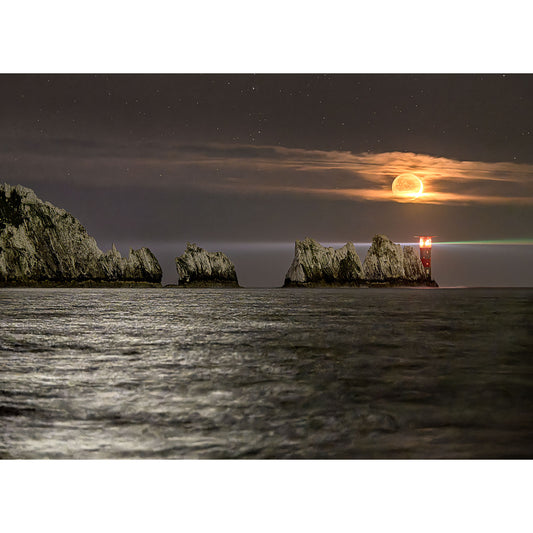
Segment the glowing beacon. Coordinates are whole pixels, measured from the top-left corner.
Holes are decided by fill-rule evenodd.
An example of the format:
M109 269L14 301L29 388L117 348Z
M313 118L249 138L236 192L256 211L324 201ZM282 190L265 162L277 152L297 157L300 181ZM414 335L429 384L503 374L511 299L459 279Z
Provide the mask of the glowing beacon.
M431 280L431 256L432 240L432 236L420 236L419 238L420 256L425 272L427 279Z

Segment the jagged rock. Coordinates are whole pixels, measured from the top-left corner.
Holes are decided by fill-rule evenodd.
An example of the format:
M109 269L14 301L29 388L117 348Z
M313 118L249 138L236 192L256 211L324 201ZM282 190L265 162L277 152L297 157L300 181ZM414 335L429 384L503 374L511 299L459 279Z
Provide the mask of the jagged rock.
M403 256L403 251L401 245L394 243L384 235L376 235L373 239L372 244L366 255L363 266L363 270L365 279L373 281L387 281L403 279L405 275Z
M367 253L363 266L364 277L368 283L378 283L385 282L393 285L412 284L412 282L420 282L427 285L427 281L422 263L412 246L403 246L393 243L389 238L383 235L375 235L370 248Z
M314 240L308 237L302 241L295 241L295 256L286 276L284 286L297 286L342 285L359 285L362 280L362 267L360 259L352 243L348 243L341 248L336 250L331 247L324 247Z
M303 241L296 241L295 248L295 256L286 276L284 287L297 286L308 287L323 286L438 286L435 282L426 278L422 263L414 248L393 243L389 238L383 235L376 235L368 252L362 266L353 244L349 243L337 250L330 248L325 248L311 238L307 238Z
M160 283L162 276L162 270L156 258L150 250L144 247L137 250L130 249L128 258L123 258L113 243L113 249L104 254L99 260L106 275L106 279L114 281L143 281L153 283Z
M48 202L41 201L32 190L18 185L14 187L4 183L0 188L0 283L7 285L82 285L161 284L162 270L157 260L149 249L131 250L128 258L122 258L116 247L104 254L98 247L94 238L88 235L84 227L72 215Z
M177 286L184 287L239 287L236 273L234 265L226 255L221 252L207 252L195 244L187 243L186 250L181 256L176 258L176 265L179 282Z
M403 262L405 277L405 279L413 281L425 281L427 280L424 268L421 260L414 247L410 246L403 246Z

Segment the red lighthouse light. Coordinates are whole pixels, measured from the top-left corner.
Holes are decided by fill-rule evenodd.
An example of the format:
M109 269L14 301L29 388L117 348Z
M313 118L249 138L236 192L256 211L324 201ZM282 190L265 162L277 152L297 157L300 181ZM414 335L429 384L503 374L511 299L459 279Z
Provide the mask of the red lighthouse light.
M432 236L420 236L419 238L420 256L425 272L427 279L431 280L431 258Z

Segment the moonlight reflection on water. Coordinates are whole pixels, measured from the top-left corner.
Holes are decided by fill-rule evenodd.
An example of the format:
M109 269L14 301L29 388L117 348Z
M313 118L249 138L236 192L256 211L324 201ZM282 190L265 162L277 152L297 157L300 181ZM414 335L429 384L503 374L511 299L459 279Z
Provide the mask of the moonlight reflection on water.
M0 291L0 354L3 360L0 381L0 457L7 458L452 458L531 457L533 437L532 322L533 289L290 289L196 290L106 289L5 289Z

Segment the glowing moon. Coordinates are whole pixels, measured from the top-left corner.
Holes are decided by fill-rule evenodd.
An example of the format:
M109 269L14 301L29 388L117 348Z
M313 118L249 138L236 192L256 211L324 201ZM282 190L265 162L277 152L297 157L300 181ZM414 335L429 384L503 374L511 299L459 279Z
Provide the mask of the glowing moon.
M423 183L416 175L405 173L407 174L402 174L396 177L392 184L392 192L396 199L406 201L413 200L419 197L423 192Z

